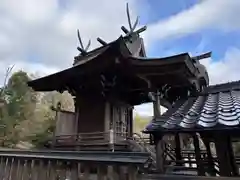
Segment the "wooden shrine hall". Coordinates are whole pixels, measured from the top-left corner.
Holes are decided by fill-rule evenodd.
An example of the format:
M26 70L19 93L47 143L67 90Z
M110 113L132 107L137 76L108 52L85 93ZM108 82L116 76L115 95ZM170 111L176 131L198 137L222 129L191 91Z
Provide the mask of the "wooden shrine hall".
M37 91L53 91L55 90L60 92L67 91L74 97L75 105L75 112L70 112L62 111L58 108L55 136L53 141L54 147L68 148L72 149L79 148L83 150L96 149L108 149L110 143L115 145L115 150L123 150L126 146L126 139L132 137L133 133L133 118L132 111L134 106L148 102L158 101L160 92L162 94L159 102L164 106L168 108L177 100L181 97L187 98L189 92L195 92L199 91L208 84L208 77L204 66L199 63L197 57L191 57L186 53L164 58L147 58L144 47L143 40L139 34L144 31L146 27L141 28L135 31L135 27L130 27L130 31L123 27L122 29L126 35L120 37L115 41L108 43L99 38L98 39L102 46L91 51L87 52L89 45L84 49L79 31L78 36L81 47L77 47L81 54L76 56L72 67L48 76L31 81L27 84ZM160 103L155 107L159 114ZM71 139L71 145L66 143ZM78 144L82 144L81 148Z
M62 111L60 103L56 109L56 128L52 143L52 149L83 151L135 151L132 145L141 146L140 151L148 152L152 162L151 168L162 174L167 173L165 162L172 166L183 166L187 163L183 156L183 146L179 140L192 140L194 147L193 157L196 161L198 175L223 176L239 176L236 158L231 143L236 141L239 135L240 103L240 83L236 82L213 86L209 86L209 77L205 67L200 63L201 59L211 57L211 52L193 58L187 53L180 54L163 58L147 58L143 41L139 34L147 29L145 27L135 30L138 23L137 19L134 25L130 25L130 29L123 27L121 28L125 34L113 41L108 43L98 37L101 47L88 51L90 43L84 47L78 30L80 47L76 48L81 52L74 59L73 67L64 70L29 82L28 85L36 91L56 91L60 92L67 91L73 96L75 105L75 112ZM150 144L140 143L134 138L133 125L133 106L153 101L154 109L154 118L143 132L150 134ZM174 148L169 147L170 142L164 136L174 136ZM161 115L160 105L169 108L167 112ZM216 153L212 152L212 144L214 144ZM215 170L217 165L220 170ZM130 24L130 18L128 13L128 19ZM173 156L173 160L168 158ZM206 152L203 156L202 151Z

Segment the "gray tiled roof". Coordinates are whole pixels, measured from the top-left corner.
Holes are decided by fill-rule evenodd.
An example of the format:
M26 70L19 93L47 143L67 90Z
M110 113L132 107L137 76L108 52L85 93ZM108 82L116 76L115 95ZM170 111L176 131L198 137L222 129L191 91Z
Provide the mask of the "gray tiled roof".
M228 83L211 86L207 87L202 93L195 97L190 97L186 100L180 100L170 109L159 118L152 121L146 128L147 131L150 131L159 129L183 129L187 130L192 129L211 129L214 127L235 127L240 126L240 81Z

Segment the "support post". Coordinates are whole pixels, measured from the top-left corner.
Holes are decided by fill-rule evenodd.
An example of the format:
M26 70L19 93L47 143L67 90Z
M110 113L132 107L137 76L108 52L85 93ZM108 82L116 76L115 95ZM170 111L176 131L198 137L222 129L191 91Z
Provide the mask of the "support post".
M114 140L115 138L114 137L114 133L115 133L113 129L111 128L109 131L109 142L111 151L114 152L114 142L115 144Z
M117 166L115 165L109 165L107 169L107 175L108 173L107 177L108 175L107 179L112 180L119 180L119 176Z
M129 128L128 132L128 136L131 137L133 136L133 107L131 107L128 111L129 114L128 115L129 123L128 128Z
M232 171L228 149L228 142L227 144L228 139L226 135L227 134L217 134L215 137L215 144L216 148L217 156L219 163L220 176L232 176Z
M227 143L228 151L227 151L229 154L229 158L231 166L232 171L232 175L234 176L238 176L239 174L239 169L237 163L236 165L236 160L234 155L234 151L233 150L231 137L228 135L227 139Z
M105 180L106 179L107 171L106 166L105 166L101 164L100 163L97 167L97 179L100 180Z
M212 176L216 176L216 171L214 165L214 160L212 154L211 148L210 145L210 141L208 137L202 134L201 134L203 142L206 148L207 154L207 160L208 166L207 170L208 168L208 173Z
M130 165L128 170L129 178L127 179L132 180L137 180L137 167L132 165Z
M157 143L156 141L156 161L157 169L158 173L163 174L165 172L164 163L165 159L164 158L164 154L165 146L163 140L163 136L160 137L159 136L157 140L156 138Z
M119 169L119 176L120 180L123 180L127 178L128 169L127 166L120 166Z
M182 160L181 149L180 138L179 133L176 133L175 136L175 147L176 145L175 149L176 159L177 161L181 161ZM177 162L177 165L181 165L182 163Z
M153 103L153 112L154 110L153 114L154 112L154 117L155 119L160 117L161 116L160 103L159 93L160 94L158 91L155 93L155 99Z
M196 133L195 133L191 136L193 137L194 147L195 153L195 157L197 164L198 174L199 176L203 176L205 175L204 168L202 162L201 153L200 148L199 141L198 137Z
M81 179L85 180L89 180L90 174L90 168L89 164L84 164L83 168L84 170L83 174L83 178Z

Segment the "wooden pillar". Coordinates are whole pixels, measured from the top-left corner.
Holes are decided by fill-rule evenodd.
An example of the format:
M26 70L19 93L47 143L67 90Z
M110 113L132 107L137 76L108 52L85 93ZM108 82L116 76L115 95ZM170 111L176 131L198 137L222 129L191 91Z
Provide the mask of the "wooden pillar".
M119 166L119 176L120 180L125 180L127 177L128 170L127 166Z
M137 167L133 165L130 165L128 169L128 174L129 178L127 179L132 180L137 180L137 176L138 172L137 174L138 170L137 172Z
M228 151L227 151L229 154L229 158L231 166L232 171L232 175L234 176L238 176L239 175L239 171L238 166L236 163L236 161L233 150L231 137L228 135L227 140L227 145Z
M205 174L205 173L202 161L200 148L199 141L198 137L196 133L195 132L192 136L193 138L194 146L195 154L195 158L197 163L198 175L200 176L204 176Z
M75 120L75 129L76 127L75 131L77 135L79 132L79 127L78 129L79 125L79 110L78 103L79 99L77 95L74 99L75 114L76 115Z
M156 142L156 159L157 171L161 174L165 173L164 163L165 161L164 157L165 145L163 141L163 136L161 136L162 137L158 137L156 140L155 138Z
M175 149L176 159L178 161L180 161L182 160L181 149L180 138L179 133L176 133L175 136L175 147L176 145ZM183 164L178 162L177 165L180 165Z
M115 165L110 165L112 166L108 166L107 171L108 176L107 174L108 178L106 179L113 180L120 180L119 177L118 171L118 167Z
M128 113L128 124L129 122L128 127L128 136L131 137L133 136L133 108L129 108Z
M109 102L105 102L105 108L104 123L104 132L108 132L110 128L111 118L111 109L110 111L111 107L110 108L111 104Z
M78 177L78 162L72 162L69 164L70 172L70 176L69 174L70 179L77 179ZM53 164L55 163L51 164L51 168L54 173L54 168L55 164Z
M159 92L157 91L155 95L155 101L153 103L153 108L154 118L157 118L161 116L160 103Z
M107 171L107 167L102 164L99 164L97 168L97 180L106 180Z
M230 159L228 151L228 145L227 140L228 142L228 136L227 138L226 134L221 134L219 133L215 135L215 144L218 160L219 162L220 176L231 176L232 174L231 170L231 166Z
M208 173L212 176L216 176L216 171L214 165L215 167L214 162L214 160L212 154L210 145L210 141L209 141L208 137L204 137L202 138L204 143L204 144L206 148L207 153L207 157L208 169L207 167Z
M89 180L90 174L90 168L89 164L84 164L83 167L84 171L83 172L83 178L81 179L85 180Z

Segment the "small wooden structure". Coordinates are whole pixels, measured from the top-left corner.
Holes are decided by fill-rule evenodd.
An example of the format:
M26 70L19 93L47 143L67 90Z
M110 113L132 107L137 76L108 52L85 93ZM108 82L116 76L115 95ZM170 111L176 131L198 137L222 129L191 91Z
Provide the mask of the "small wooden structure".
M233 82L206 87L199 93L190 95L187 99L182 98L178 100L172 108L168 109L168 111L158 118L152 121L147 127L145 132L150 133L156 147L157 158L156 159L159 173L165 173L166 168L165 163L166 159L163 158L166 150L163 146L163 137L167 135L171 135L175 137L175 151L176 159L174 165L180 167L189 160L184 160L183 153L183 147L180 143L180 136L184 134L189 136L193 143L195 152L193 156L197 163L198 175L202 176L206 175L217 176L215 175L226 176L239 176L239 159L233 149L233 144L237 141L239 141L240 133L240 81ZM202 151L206 152L204 157Z

